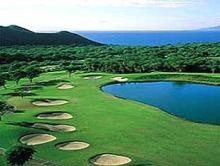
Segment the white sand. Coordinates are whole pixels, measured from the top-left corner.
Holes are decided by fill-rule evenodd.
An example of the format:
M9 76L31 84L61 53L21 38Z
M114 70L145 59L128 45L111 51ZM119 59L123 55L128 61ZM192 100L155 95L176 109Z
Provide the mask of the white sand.
M30 91L24 91L22 92L29 94L33 92L29 90Z
M103 154L96 156L92 159L91 160L92 163L96 165L109 166L114 166L123 165L128 163L131 162L131 159L127 157L123 156L116 155L112 154Z
M89 147L89 144L84 142L74 141L72 142L67 142L61 143L56 145L56 147L62 150L71 151L81 150Z
M84 77L85 80L94 80L101 79L103 77L101 76L87 76L89 77Z
M36 123L32 125L32 127L40 129L46 129L51 131L60 132L71 132L76 130L76 128L72 126L68 125L54 125L43 123Z
M56 137L53 136L48 134L31 134L24 136L20 139L21 143L28 145L35 145L47 143L52 141L56 140Z
M45 99L47 100L44 100L40 101L42 100L32 102L32 104L33 104L37 106L51 106L62 105L68 103L68 101L64 100L55 100Z
M74 88L74 86L70 84L62 84L62 85L58 87L58 89L63 90L70 89Z
M58 120L62 120L69 119L73 118L73 116L67 113L53 112L51 113L43 113L38 115L37 118L39 119L43 119Z
M115 77L111 79L114 81L121 82L127 82L128 80L128 78L119 77Z

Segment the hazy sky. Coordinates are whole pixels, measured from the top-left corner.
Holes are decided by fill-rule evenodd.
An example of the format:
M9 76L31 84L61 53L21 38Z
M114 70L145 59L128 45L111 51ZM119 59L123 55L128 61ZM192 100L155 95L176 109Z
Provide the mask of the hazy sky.
M37 31L47 31L70 30L154 30L195 29L204 27L220 25L220 0L0 0L0 25L6 26L7 25L14 24L28 28Z

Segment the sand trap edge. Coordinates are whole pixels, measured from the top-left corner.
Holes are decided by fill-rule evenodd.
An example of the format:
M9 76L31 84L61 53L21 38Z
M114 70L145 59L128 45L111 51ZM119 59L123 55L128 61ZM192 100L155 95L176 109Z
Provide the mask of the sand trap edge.
M110 78L114 81L121 82L127 82L128 80L128 78L120 77L119 77Z
M74 126L63 124L54 124L46 123L42 123L36 122L38 123L33 123L31 126L32 128L44 130L55 132L72 132L76 131L76 127Z
M104 76L84 76L83 79L88 80L97 80L102 78Z
M39 145L51 142L57 139L55 136L43 133L33 133L31 134L27 134L20 137L19 140L22 144L29 145ZM47 137L48 137L48 139L40 141L34 140L35 139L37 138L35 137L44 137L42 136ZM28 138L29 137L31 138ZM30 141L31 140L33 141Z
M35 116L37 119L41 119L56 120L65 120L72 119L73 117L70 113L66 112L42 112L44 113L40 113ZM54 114L59 114L61 115L53 116L51 115ZM41 115L46 115L44 116L43 116ZM64 116L64 117L61 116L65 115ZM49 116L45 116L47 115Z
M62 90L66 90L75 88L75 86L71 84L64 84L66 83L59 85L57 88L57 89Z
M66 104L70 101L63 99L37 99L33 101L30 102L35 106L44 107L53 106L57 106Z
M118 166L125 165L133 161L132 160L132 159L126 156L112 153L101 153L103 154L98 154L89 158L89 163L94 164L92 165L107 166ZM116 157L118 157L124 160L125 161L117 162L119 163L114 163L110 164L109 162L105 163L100 163L96 161L101 158L103 155L108 155Z
M67 151L75 151L87 149L89 146L90 148L90 144L86 142L77 140L72 140L74 141L66 141L57 143L57 144L54 146L60 150ZM72 147L66 148L62 146L67 146L67 145L72 143L81 144L81 147L77 148L78 147L73 147L71 148Z

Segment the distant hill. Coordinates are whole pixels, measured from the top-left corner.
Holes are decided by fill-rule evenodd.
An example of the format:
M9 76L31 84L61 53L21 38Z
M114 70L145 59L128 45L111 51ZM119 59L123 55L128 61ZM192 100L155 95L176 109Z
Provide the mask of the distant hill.
M200 30L208 30L213 31L211 30L216 31L220 31L220 26L216 26L214 27L203 28Z
M0 46L4 46L21 45L101 45L101 44L85 38L77 34L71 33L72 32L63 31L56 33L36 33L25 28L14 25L9 25L11 26L3 27L5 26L0 26Z

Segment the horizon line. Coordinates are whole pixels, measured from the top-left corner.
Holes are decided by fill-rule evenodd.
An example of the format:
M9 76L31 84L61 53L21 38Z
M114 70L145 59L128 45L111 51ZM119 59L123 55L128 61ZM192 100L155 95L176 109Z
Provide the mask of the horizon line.
M143 32L150 31L154 32L161 31L203 31L208 30L206 31L212 30L216 30L211 28L220 27L219 25L208 27L204 27L189 29L132 29L118 30L114 29L110 30L88 30L90 29L86 30L73 30L72 28L72 30L68 28L66 29L61 29L61 28L58 30L31 30L35 28L27 28L24 26L22 26L14 24L9 24L11 25L0 25L0 26L7 27L12 26L16 26L27 29L28 30L32 31L36 33L56 33L64 31L73 32L71 33L78 32Z

